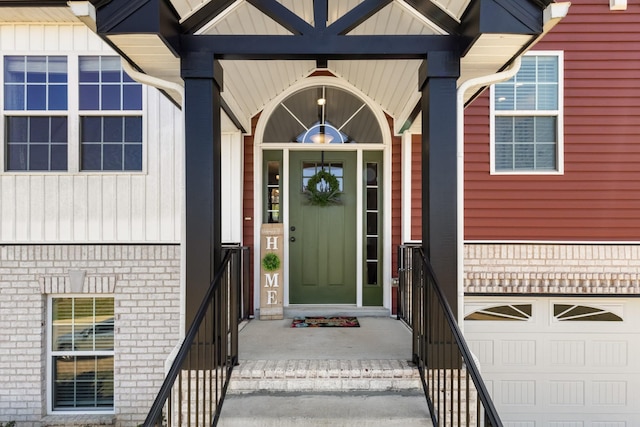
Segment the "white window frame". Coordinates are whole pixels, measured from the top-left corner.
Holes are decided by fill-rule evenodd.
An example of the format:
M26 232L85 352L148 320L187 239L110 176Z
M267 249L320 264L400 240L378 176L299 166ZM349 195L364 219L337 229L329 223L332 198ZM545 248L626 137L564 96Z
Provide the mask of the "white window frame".
M117 57L117 55L107 55L98 53L92 54L83 54L77 55L75 66L76 79L74 83L76 92L74 101L77 108L77 127L78 137L77 144L78 168L81 173L114 173L118 174L139 173L145 171L145 143L146 139L145 124L145 85L141 84L142 88L142 106L141 110L105 110L101 109L95 110L80 110L79 103L79 97L80 79L79 72L80 58L93 56L106 57ZM141 117L142 123L142 159L141 170L86 170L82 169L82 145L80 124L82 117ZM102 81L98 87L102 88ZM101 158L102 162L105 159Z
M493 84L490 88L490 175L564 175L564 51L545 51L544 50L527 52L524 56L557 56L558 64L558 110L495 110L495 88ZM557 166L556 170L496 170L495 159L495 149L496 145L495 136L495 119L500 116L507 116L511 117L516 116L526 117L537 116L554 116L558 119L556 123L557 127L556 131L557 137L556 154Z
M110 415L115 414L116 408L115 383L115 328L114 331L114 350L105 351L77 352L81 355L110 355L114 356L114 399L112 408L108 409L100 409L82 408L75 410L54 409L53 404L53 326L53 300L63 298L81 298L85 299L90 298L113 298L115 303L115 296L111 294L53 294L48 296L47 301L47 312L46 316L47 332L46 359L46 398L47 414L54 415Z
M72 134L70 130L71 93L70 81L71 73L69 59L71 57L63 52L30 52L6 52L0 55L0 107L2 113L0 119L0 135L2 135L2 148L0 151L0 172L6 174L26 175L59 174L65 174L71 172L71 142L70 138ZM24 110L6 110L4 105L5 89L5 83L4 79L5 71L5 58L10 56L23 57L36 56L53 57L57 56L66 57L67 61L67 110L29 110L25 108ZM67 170L8 170L6 156L8 148L6 129L6 122L8 117L66 117L67 121Z
M67 51L63 50L54 52L48 51L33 51L18 50L3 52L0 56L0 116L0 136L2 134L0 154L0 174L17 176L66 175L148 175L148 142L147 119L148 110L147 101L147 85L142 84L142 109L138 111L125 110L83 111L79 110L79 58L85 56L119 56L113 52L107 51ZM4 56L67 56L68 95L67 110L35 110L29 111L9 110L9 116L66 116L68 133L67 148L67 154L68 158L66 171L10 171L6 169L6 135L4 100ZM80 115L111 116L142 116L142 169L137 171L81 171Z

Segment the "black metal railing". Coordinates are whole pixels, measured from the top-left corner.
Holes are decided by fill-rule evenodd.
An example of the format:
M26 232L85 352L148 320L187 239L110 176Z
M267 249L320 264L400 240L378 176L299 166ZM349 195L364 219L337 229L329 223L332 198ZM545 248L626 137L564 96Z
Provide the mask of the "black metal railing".
M237 313L239 321L249 319L251 311L250 294L250 248L246 246L242 246L237 243L226 243L222 245L224 250L231 249L235 251L239 251L239 254L234 256L231 261L234 265L234 269L237 268L234 263L239 262L241 264L240 271L240 277L234 279L233 289L236 289L238 293L237 302L238 306Z
M147 427L156 426L216 426L233 368L238 363L238 326L243 310L242 296L245 288L243 277L243 252L249 250L238 246L226 246L221 268L217 272L189 329L143 425Z
M420 372L424 389L434 426L468 426L501 427L502 423L485 385L475 361L457 324L456 319L438 283L430 264L421 247L414 245L400 245L398 253L399 277L399 315L413 330L413 358Z

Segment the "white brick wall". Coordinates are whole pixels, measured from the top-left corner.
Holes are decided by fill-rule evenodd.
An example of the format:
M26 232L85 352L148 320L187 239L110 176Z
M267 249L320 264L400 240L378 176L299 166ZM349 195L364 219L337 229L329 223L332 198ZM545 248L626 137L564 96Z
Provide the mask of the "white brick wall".
M600 294L613 295L640 294L640 245L550 244L465 244L464 275L465 292L474 293L511 293Z
M79 421L83 426L104 424L105 417L80 417L46 416L46 350L47 320L46 311L48 295L77 292L68 271L84 271L80 293L110 295L115 298L115 417L117 426L135 426L142 422L164 378L166 359L178 341L180 326L180 247L176 245L0 245L0 422L17 421L19 426L67 425Z

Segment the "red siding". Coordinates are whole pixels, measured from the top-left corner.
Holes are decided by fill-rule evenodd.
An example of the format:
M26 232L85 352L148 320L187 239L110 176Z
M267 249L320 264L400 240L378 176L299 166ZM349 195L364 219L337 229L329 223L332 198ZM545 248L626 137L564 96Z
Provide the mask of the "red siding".
M402 234L402 144L402 138L392 134L392 179L391 197L392 211L392 228L391 232L392 250L392 273L397 271L397 247L401 244ZM393 133L393 120L387 116L389 127L389 132ZM393 276L397 275L394 273Z
M254 210L254 199L253 195L254 189L254 140L255 130L259 116L259 114L252 119L252 135L244 137L244 172L243 195L243 245L250 247L250 254L253 255L254 251L254 223L256 220ZM254 286L249 286L250 313L254 314L253 300ZM250 270L250 277L253 278L254 265L253 260L253 256L249 256ZM261 218L256 219L261 222Z
M640 5L630 1L627 11L610 12L608 2L599 0L584 0L572 3L568 16L536 46L535 50L564 50L564 156L565 173L561 176L490 176L489 171L489 101L486 93L467 108L465 122L465 238L472 240L617 240L640 241Z
M421 241L422 239L422 156L422 142L421 135L412 135L411 146L411 225L411 239Z

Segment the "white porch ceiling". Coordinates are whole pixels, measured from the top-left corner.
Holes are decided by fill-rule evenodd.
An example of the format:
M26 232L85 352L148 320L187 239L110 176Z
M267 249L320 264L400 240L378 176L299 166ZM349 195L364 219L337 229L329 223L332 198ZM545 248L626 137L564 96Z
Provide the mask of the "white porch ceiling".
M312 0L278 0L278 2L293 11L299 16L311 24L313 20L313 9ZM471 0L434 0L433 3L437 4L441 9L454 18L459 20L469 4ZM174 7L183 20L205 5L210 0L171 0ZM341 16L358 4L363 0L328 0L329 11L329 22L333 22L337 17Z
M251 118L288 87L316 71L316 61L255 61L221 60L224 73L223 99L246 131L250 131ZM419 100L418 79L419 60L330 60L327 64L328 70L358 89L377 103L394 119L396 132L404 125ZM146 74L174 83L173 87L165 88L165 92L180 104L183 99L174 84L182 85L180 74L180 61L157 35L120 34L108 36L110 41ZM530 42L532 37L494 34L481 36L462 60L460 83L471 78L497 72ZM403 0L394 1L352 31L350 35L421 35L446 34L443 30L414 9ZM291 33L244 0L237 0L197 33L207 35L285 35ZM69 22L77 19L68 8L0 8L0 21L14 21ZM313 0L278 0L282 5L313 26ZM328 24L332 23L362 2L362 0L328 0ZM170 0L183 22L211 0ZM459 20L471 0L431 0L455 20ZM475 93L471 90L467 95L467 99Z
M248 123L250 118L262 110L270 101L295 82L306 77L317 69L315 61L238 61L222 60L225 84L223 98L241 109L235 113ZM397 60L390 61L359 60L355 61L328 61L328 70L357 88L377 103L401 125L407 119L401 116L407 104L413 101L413 106L419 97L418 86L418 71L421 61ZM423 35L444 34L441 30L401 2L395 1L384 8L353 31L349 35L395 35L416 34ZM222 18L205 26L199 34L216 35L266 34L286 35L290 33L250 4L242 1L236 3ZM313 0L280 0L280 2L307 22L313 24ZM333 22L359 4L361 0L329 0L329 23Z

